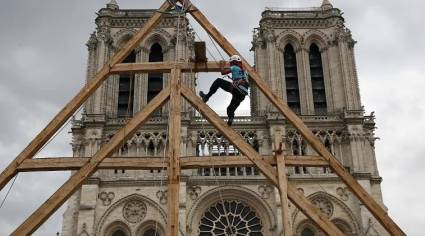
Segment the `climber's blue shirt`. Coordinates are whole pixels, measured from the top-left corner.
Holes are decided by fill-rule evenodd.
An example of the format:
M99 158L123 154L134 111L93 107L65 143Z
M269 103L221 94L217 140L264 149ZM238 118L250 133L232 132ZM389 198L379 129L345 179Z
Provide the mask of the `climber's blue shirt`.
M248 82L248 77L245 71L241 68L238 66L234 65L230 67L230 69L232 76L231 80L236 81L242 79L246 80L245 81L245 83L238 86L239 90L240 90L246 94L248 94L249 83Z
M234 65L230 67L230 69L232 76L232 80L245 79L246 79L246 75L244 70L243 70L238 66Z

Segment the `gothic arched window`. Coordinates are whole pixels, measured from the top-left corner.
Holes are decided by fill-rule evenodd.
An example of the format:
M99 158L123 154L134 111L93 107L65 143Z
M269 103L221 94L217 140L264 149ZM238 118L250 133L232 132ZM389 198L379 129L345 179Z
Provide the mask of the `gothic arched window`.
M263 235L262 231L263 227L262 223L258 215L253 209L239 201L235 200L223 200L225 201L220 201L211 206L204 214L200 222L199 229L199 235L202 236L225 235L238 235L261 236Z
M303 229L301 233L301 236L316 236L315 232L311 229L307 227L308 228Z
M118 117L128 117L133 115L134 90L134 74L130 73L128 74L124 74L120 75L119 80L118 106L118 114L117 112ZM136 61L136 54L133 50L122 63L135 63Z
M286 85L287 103L290 108L296 113L300 114L300 98L298 81L297 64L296 55L292 46L293 45L287 44L284 50L284 59L285 79Z
M111 236L127 236L126 233L125 233L121 230L117 230L111 234L113 235Z
M310 63L311 81L313 93L314 110L316 115L322 114L326 114L327 110L327 104L325 88L323 68L321 53L318 46L315 44L310 45L309 59Z
M148 85L147 98L147 102L150 102L163 88L163 74L150 73L148 76ZM156 43L151 46L151 47L149 55L149 62L159 62L163 61L163 50L161 46L157 43Z
M160 236L160 233L154 229L148 229L148 230L144 232L143 236Z

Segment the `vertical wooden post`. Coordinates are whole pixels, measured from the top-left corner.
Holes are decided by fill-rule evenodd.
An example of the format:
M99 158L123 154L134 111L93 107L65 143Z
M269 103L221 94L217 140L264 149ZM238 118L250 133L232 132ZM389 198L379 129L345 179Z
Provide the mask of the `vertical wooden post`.
M179 236L179 201L180 179L180 157L181 151L180 153L181 111L181 70L176 68L171 70L171 88L169 112L169 139L168 151L169 155L168 176L168 215L167 236Z
M280 132L276 132L274 136L274 144L275 154L277 169L278 179L281 205L282 215L282 224L284 236L292 236L293 234L290 219L289 209L288 192L288 185L286 173L284 151L285 147L285 143L281 141Z

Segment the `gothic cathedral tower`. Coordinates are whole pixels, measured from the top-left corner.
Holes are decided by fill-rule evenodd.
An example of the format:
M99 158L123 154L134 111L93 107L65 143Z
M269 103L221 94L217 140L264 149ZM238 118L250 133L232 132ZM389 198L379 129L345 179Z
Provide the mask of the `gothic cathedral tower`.
M259 28L255 29L253 41L256 69L269 84L275 94L283 98L325 145L375 199L382 204L381 181L377 168L374 150L374 117L365 115L361 103L354 54L354 41L349 30L345 26L341 11L333 7L328 0L324 0L321 7L301 9L279 9L267 8L262 14ZM240 167L215 167L182 171L179 211L180 235L200 236L226 235L282 236L281 212L279 193L253 166ZM62 236L90 235L103 236L144 236L165 235L167 193L166 189L167 172L163 170L116 170L98 170L68 202L68 207L63 217ZM116 133L133 115L144 107L168 82L168 74L127 74L111 76L86 103L82 118L73 122L72 133L72 146L75 157L90 157ZM289 180L347 235L388 235L385 231L330 169L315 167L292 167L288 169ZM272 139L277 135L285 141L288 155L317 155L289 123L272 107L261 93L253 85L251 93L251 117L236 117L233 126L238 133L262 155L272 155ZM156 10L124 10L113 0L99 11L96 20L97 28L88 41L88 58L87 77L88 81L142 26ZM193 57L194 38L186 17L166 15L156 29L128 56L124 62L186 61ZM241 155L235 147L191 108L189 104L183 103L181 156L236 156ZM128 141L116 152L115 157L147 157L165 160L168 120L166 106L158 112ZM324 234L292 204L289 208L294 235L301 236L316 236ZM195 90L195 78L189 73L184 76L183 81Z

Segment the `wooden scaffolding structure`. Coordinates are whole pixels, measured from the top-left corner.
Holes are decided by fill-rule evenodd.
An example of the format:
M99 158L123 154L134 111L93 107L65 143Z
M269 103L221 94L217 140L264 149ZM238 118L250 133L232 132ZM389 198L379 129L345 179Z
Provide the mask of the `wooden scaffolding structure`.
M169 146L167 167L168 175L168 215L166 233L170 236L178 236L178 220L180 175L181 169L185 169L216 166L230 166L255 165L267 179L279 189L281 199L284 236L292 236L288 207L288 199L322 230L329 235L344 235L341 231L332 223L302 194L291 184L287 182L285 166L327 166L331 168L391 235L406 235L376 201L362 187L286 104L280 98L273 94L268 86L244 58L243 63L251 79L270 101L300 133L320 156L284 156L282 150L282 141L276 136L274 142L275 152L274 156L261 156L231 128L188 87L181 83L181 73L196 72L220 72L217 62L201 63L171 63L165 62L120 64L126 57L148 34L159 22L163 13L172 7L167 0L160 8L146 23L144 27L98 72L10 164L0 175L0 191L19 172L34 171L75 170L74 174L44 203L11 234L16 236L30 235L54 213L74 192L80 188L86 179L99 169L156 169L164 167L162 162L156 158L142 157L112 158L113 153L119 148L121 144L131 137L142 124L148 120L151 115L167 101L169 101ZM100 149L91 158L73 158L69 157L40 159L32 158L95 91L110 75L124 72L155 73L171 73L171 84L162 90L144 109L139 112ZM238 149L243 153L244 157L180 157L181 106L182 96L194 107ZM188 12L222 48L229 55L241 55L229 42L192 3Z

